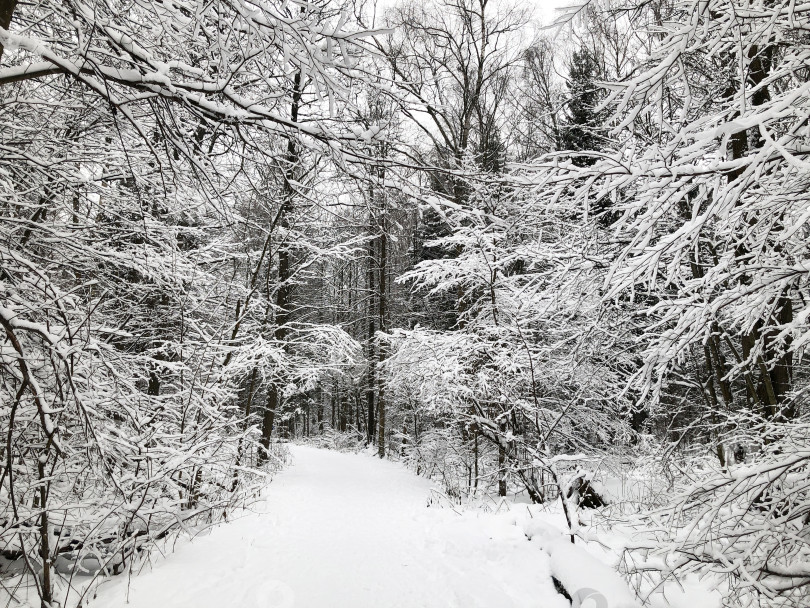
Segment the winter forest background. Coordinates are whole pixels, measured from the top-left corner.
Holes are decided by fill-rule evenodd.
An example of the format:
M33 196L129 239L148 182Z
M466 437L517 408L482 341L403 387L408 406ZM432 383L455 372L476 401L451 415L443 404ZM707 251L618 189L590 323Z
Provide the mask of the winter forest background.
M639 593L693 573L714 581L729 606L807 606L810 595L810 422L806 347L810 336L810 5L799 0L595 0L559 11L552 28L540 28L530 5L506 0L400 0L381 6L347 0L0 0L0 431L0 582L11 597L20 586L34 586L44 608L82 600L72 580L113 576L183 529L218 522L246 503L286 459L286 440L307 440L336 449L373 448L441 484L443 500L455 505L507 494L561 509L573 541L615 527L631 530L619 570Z

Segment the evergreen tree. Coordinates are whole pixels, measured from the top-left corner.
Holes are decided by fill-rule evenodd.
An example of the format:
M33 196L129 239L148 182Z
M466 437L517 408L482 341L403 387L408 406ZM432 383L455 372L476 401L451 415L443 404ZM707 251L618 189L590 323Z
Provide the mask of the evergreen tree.
M569 67L569 73L567 85L570 96L562 132L562 147L566 150L587 152L600 150L602 142L601 127L604 118L595 110L604 96L597 83L601 75L601 70L597 61L592 52L584 47L574 52ZM578 166L591 166L597 159L588 155L575 155L572 160Z

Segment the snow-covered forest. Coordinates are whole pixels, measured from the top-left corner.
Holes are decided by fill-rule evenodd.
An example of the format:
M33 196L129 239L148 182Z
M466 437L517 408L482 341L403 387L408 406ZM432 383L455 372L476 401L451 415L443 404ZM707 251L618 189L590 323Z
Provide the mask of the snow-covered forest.
M448 512L429 524L459 553L443 555L462 572L461 553L498 555L497 588L478 577L444 584L477 585L476 602L449 599L428 564L422 599L377 599L373 606L586 607L652 606L806 608L810 605L810 247L810 4L798 0L588 0L556 9L522 0L0 0L0 599L5 607L123 606L97 589L136 579L145 566L216 524L219 535L263 501L286 535L265 546L279 563L310 563L320 549L285 562L285 538L302 551L293 527L315 525L295 499L322 509L341 500L340 471L347 467L345 518L383 524L375 493L354 482L365 475L392 505L391 522L423 491L428 508ZM328 602L255 604L363 608L364 555L346 550L310 576L325 582L344 559L358 568ZM488 548L474 518L505 523L519 537ZM424 546L410 545L413 561L443 558ZM529 552L549 562L538 571L526 566ZM148 605L186 606L169 595ZM533 575L545 594L532 596Z

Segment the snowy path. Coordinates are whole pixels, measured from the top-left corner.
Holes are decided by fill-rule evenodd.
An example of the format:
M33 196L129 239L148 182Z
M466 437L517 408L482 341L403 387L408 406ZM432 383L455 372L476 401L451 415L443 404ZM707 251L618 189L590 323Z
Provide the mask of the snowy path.
M395 464L363 455L350 455L292 445L294 463L270 484L260 511L215 529L209 534L182 545L156 567L129 580L129 607L140 608L560 608L571 605L555 592L551 582L547 556L524 537L520 530L486 514L468 513L461 517L450 509L426 508L431 485ZM103 586L90 608L116 608L126 605L127 581L122 578Z

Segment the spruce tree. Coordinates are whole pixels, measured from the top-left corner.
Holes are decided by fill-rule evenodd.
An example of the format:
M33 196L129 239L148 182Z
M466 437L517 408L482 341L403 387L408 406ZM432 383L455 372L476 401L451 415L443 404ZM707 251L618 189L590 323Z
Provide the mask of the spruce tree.
M598 62L591 51L584 47L574 52L569 66L568 87L570 98L567 104L567 109L562 132L563 149L574 151L599 151L602 138L600 132L602 118L596 110L602 98L602 92L597 83L601 74ZM595 161L595 157L584 155L576 155L572 159L577 166L591 166Z

